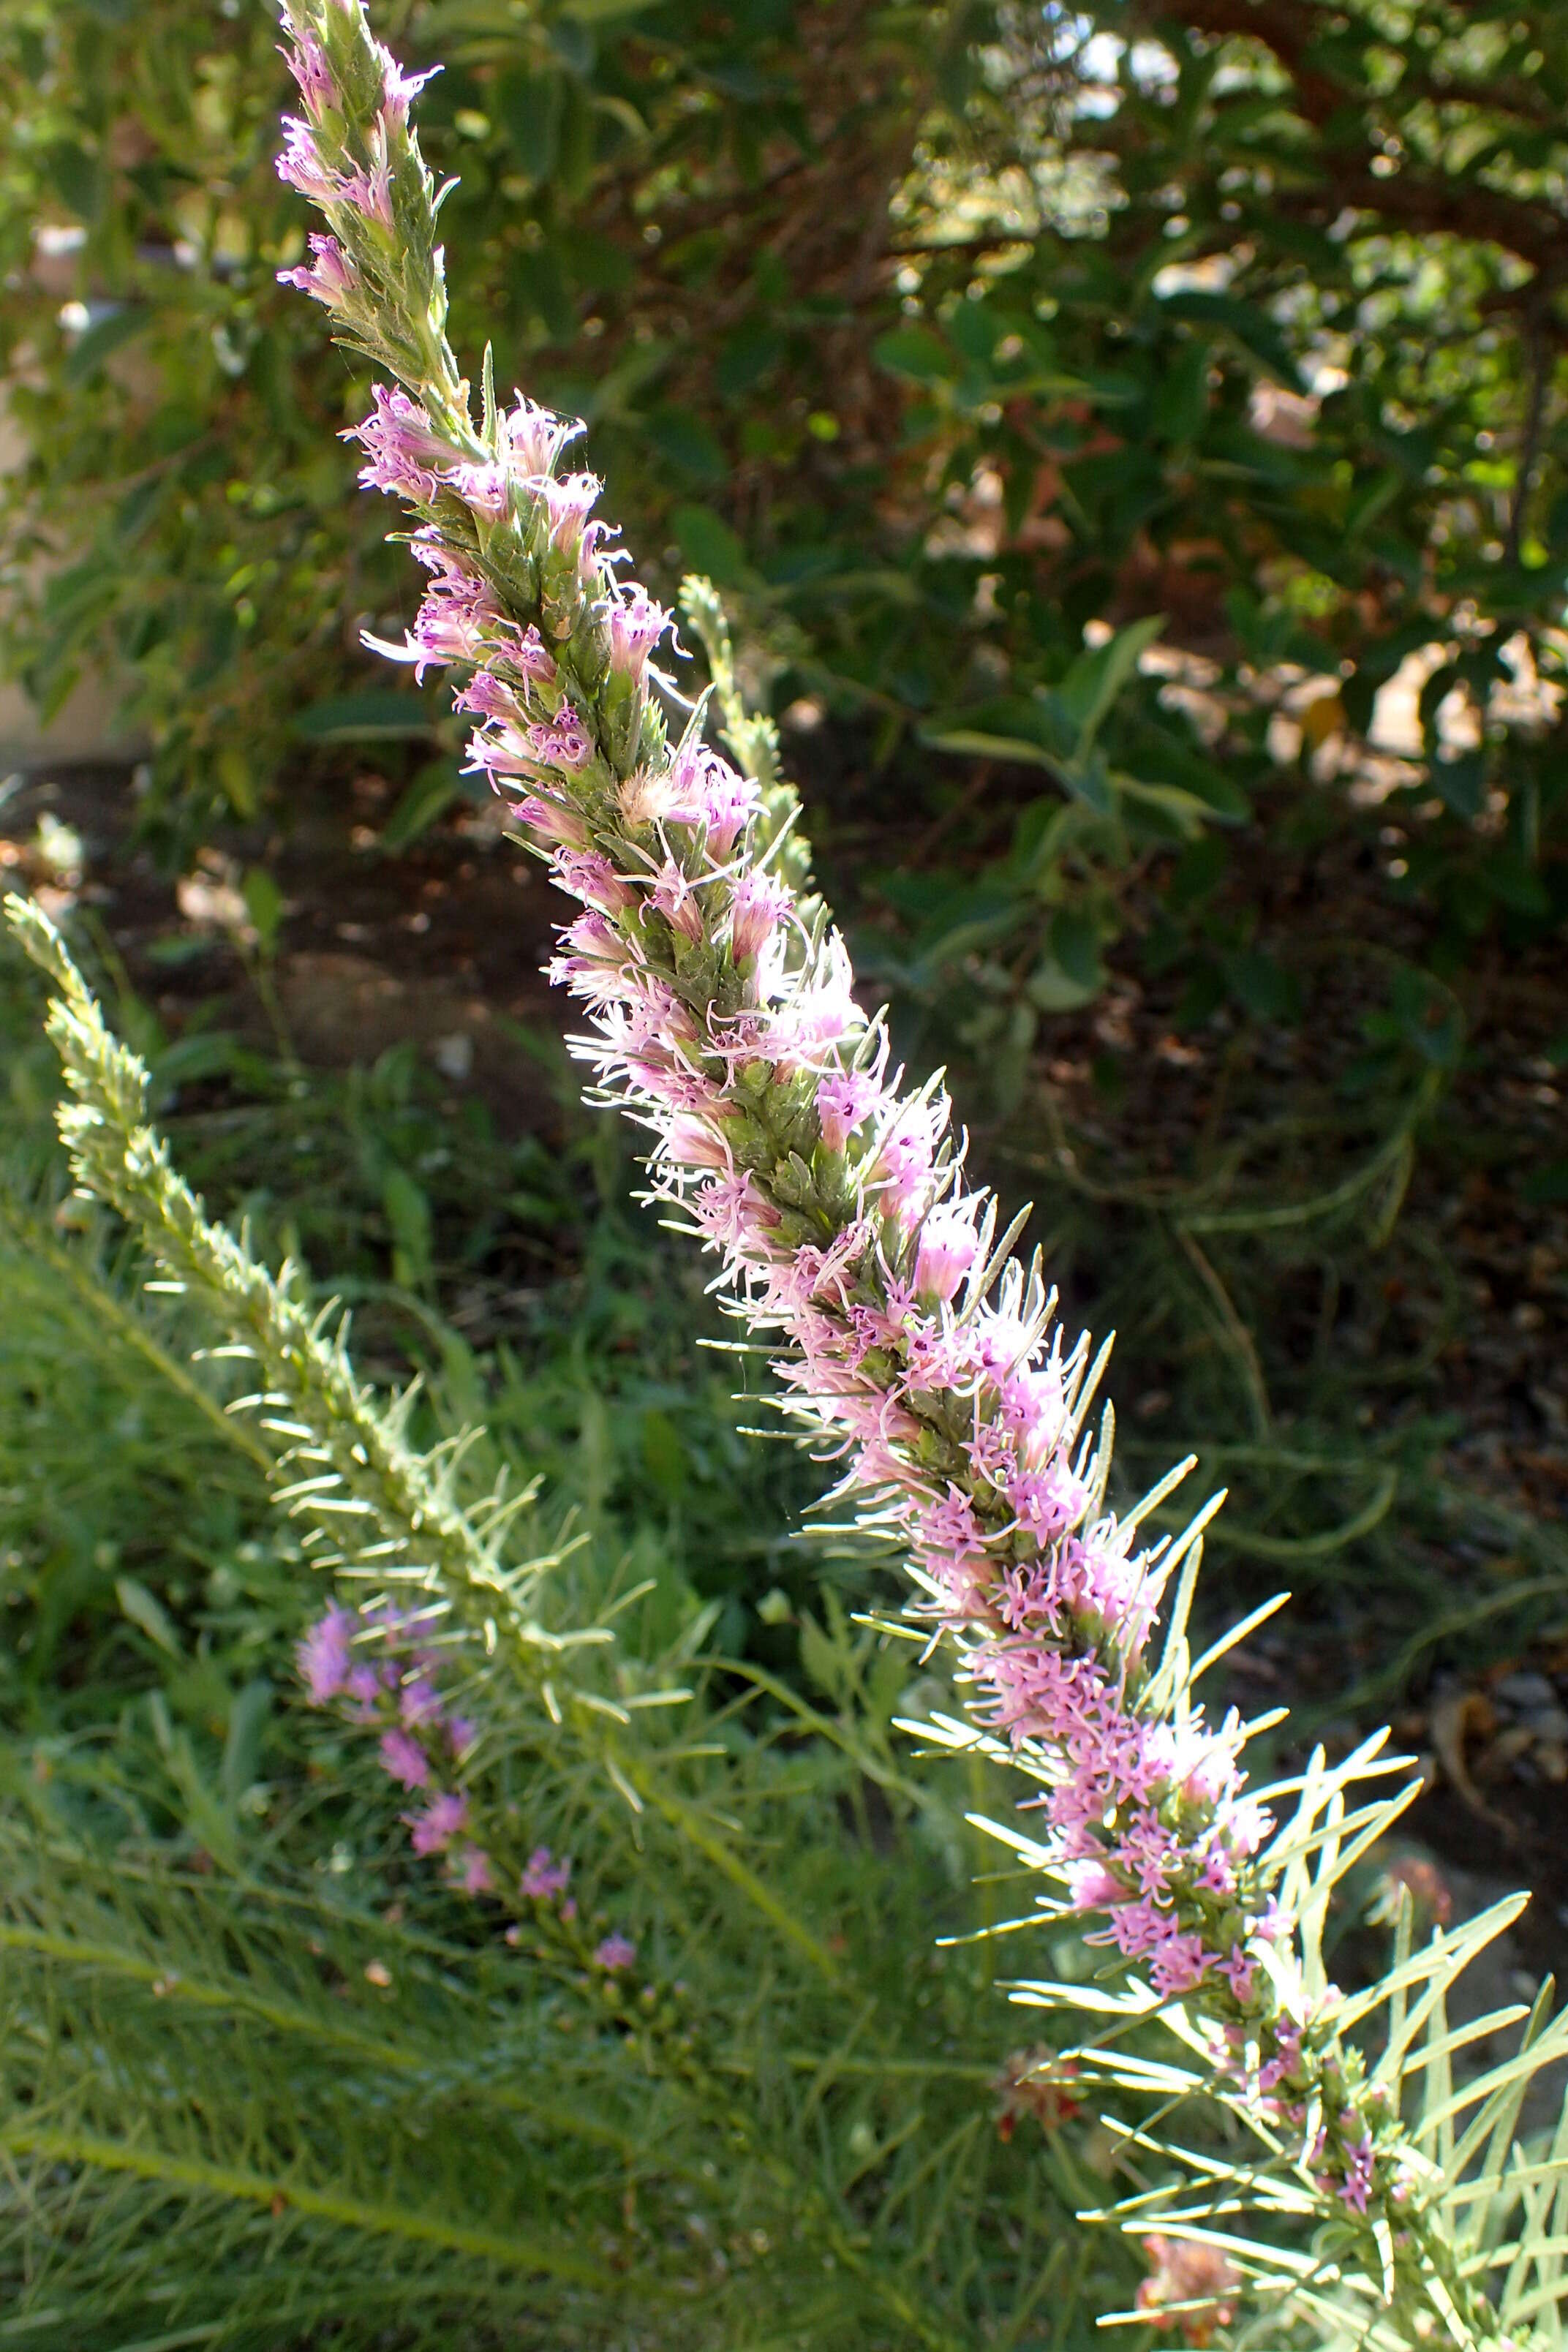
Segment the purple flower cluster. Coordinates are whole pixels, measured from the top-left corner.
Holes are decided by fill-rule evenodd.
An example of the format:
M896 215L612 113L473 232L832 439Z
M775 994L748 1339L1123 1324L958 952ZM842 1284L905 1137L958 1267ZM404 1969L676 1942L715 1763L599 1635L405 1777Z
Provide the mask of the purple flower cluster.
M557 1863L548 1847L539 1846L531 1853L520 1882L520 1892L529 1899L546 1902L563 1901L563 1915L569 1918L575 1915L575 1905L565 1892L571 1877L572 1864L569 1858Z
M468 1895L507 1896L509 1889L571 1931L579 1916L577 1903L569 1891L574 1864L542 1844L534 1846L515 1881L500 1858L503 1839L486 1833L476 1822L469 1793L453 1782L475 1744L475 1726L450 1707L436 1679L445 1662L421 1638L419 1618L384 1601L359 1611L334 1605L309 1627L296 1647L297 1664L310 1705L338 1709L351 1724L375 1735L378 1761L393 1781L422 1801L403 1817L413 1853L421 1859L441 1859L448 1885ZM613 1930L589 1950L584 1941L577 1947L584 1960L610 1979L626 1973L635 1964L637 1948L621 1933ZM507 1930L508 1942L520 1943L523 1931L516 1925Z
M450 1783L474 1745L475 1726L448 1705L437 1679L444 1661L424 1638L418 1616L383 1601L360 1612L334 1605L309 1628L297 1647L297 1662L310 1704L320 1707L335 1706L356 1726L375 1733L378 1761L396 1785L423 1798L420 1808L404 1816L416 1854L444 1856L452 1883L471 1893L492 1891L496 1880L490 1857L468 1837L468 1799Z

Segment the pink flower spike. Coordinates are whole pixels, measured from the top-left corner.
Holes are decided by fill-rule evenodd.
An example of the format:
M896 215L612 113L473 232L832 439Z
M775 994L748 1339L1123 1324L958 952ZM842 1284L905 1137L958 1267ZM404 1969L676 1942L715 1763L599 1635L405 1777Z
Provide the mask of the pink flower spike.
M753 779L741 776L729 763L711 753L706 755L700 795L702 819L706 826L708 852L719 861L728 858L742 830L748 824L759 803L759 790Z
M579 472L558 480L548 478L538 484L552 546L560 553L575 561L579 552L586 520L603 488L595 476Z
M1244 2007L1249 2001L1253 1989L1256 1972L1255 1967L1239 1947L1234 1947L1229 1958L1215 1964L1215 1972L1226 1979L1235 1998Z
M366 1661L352 1666L344 1681L344 1694L354 1700L363 1711L374 1711L384 1695L385 1687L381 1670Z
M342 201L344 184L322 161L310 126L296 118L284 118L285 146L278 157L276 167L279 177L313 203L325 205Z
M607 618L611 671L630 679L634 686L641 686L649 655L668 628L671 615L637 584L613 598Z
M1347 2170L1345 2179L1339 2188L1339 2195L1347 2207L1361 2215L1366 2212L1369 2194L1374 2183L1375 2161L1373 2145L1369 2134L1364 2133L1359 2142L1347 2151Z
M696 1118L681 1116L671 1120L665 1139L666 1151L671 1160L685 1167L704 1167L716 1170L729 1168L731 1164L731 1155L721 1138L708 1125Z
M929 1193L935 1139L941 1125L941 1115L931 1104L916 1101L903 1104L891 1129L881 1140L873 1174L884 1211L907 1224L924 1211Z
M500 419L503 441L514 473L531 483L551 475L563 448L583 430L581 423L566 420L518 394L513 405Z
M532 688L554 683L557 670L536 629L531 627L511 644L492 651L492 657L500 658L508 676L480 668L454 697L455 708L500 722L521 728L528 710L533 708ZM486 635L495 635L492 623Z
M345 429L341 438L359 441L368 456L359 476L361 486L404 498L413 503L429 505L437 498L444 477L457 463L458 452L435 430L422 407L400 389L377 383L372 386L373 409L357 425ZM446 562L441 567L445 575L431 593L450 599L458 577L463 577L464 589L476 588L488 598L487 618L500 616L481 583L458 573L456 565Z
M1069 1875L1075 1906L1082 1912L1112 1908L1125 1898L1126 1889L1098 1863L1087 1860L1071 1865Z
M536 684L553 685L558 676L556 663L546 648L537 627L531 625L518 637L516 643L506 647L505 659L509 667L521 677L526 688Z
M431 1766L423 1748L406 1731L395 1727L384 1732L379 1742L379 1754L384 1769L405 1788L415 1790L426 1786L431 1779Z
M691 881L672 860L667 860L651 894L651 903L669 924L672 929L694 944L700 942L703 935L703 911Z
M398 1702L400 1717L405 1725L416 1727L426 1724L439 1724L443 1713L440 1694L433 1684L424 1677L419 1677L401 1687Z
M416 74L407 74L385 47L377 43L376 47L384 76L384 116L400 130L405 127L410 104L418 92L443 69L438 65Z
M343 179L338 191L338 201L352 205L366 217L390 233L395 226L391 191L390 165L384 153L368 172L357 169Z
M1211 1956L1205 1951L1201 1936L1195 1933L1169 1933L1153 1952L1149 1974L1154 1990L1163 2000L1188 1990L1201 1982L1211 1963Z
M1276 1897L1270 1895L1267 1899L1263 1909L1253 1925L1252 1934L1259 1939L1272 1944L1287 1937L1289 1932L1289 1922Z
M525 722L525 711L514 690L494 673L480 668L453 697L454 709L515 727L520 727Z
M614 534L610 526L599 520L591 520L584 525L577 549L577 572L582 587L590 595L599 593L608 583L610 575L602 572L601 566L625 559L617 556L601 557L600 550Z
M493 521L506 515L511 507L512 478L503 467L492 463L464 461L454 466L445 477L447 488L473 511Z
M319 121L324 112L339 104L339 91L327 59L314 34L305 27L293 32L291 46L280 45L280 51L299 88L308 111Z
M365 43L361 0L283 0L303 118L289 123L280 176L322 204L338 236L312 238L309 263L281 276L331 310L341 336L395 362L415 394L381 388L356 435L365 482L412 507L415 555L431 576L405 642L378 648L416 669L460 664L471 760L575 903L550 969L587 1015L571 1050L588 1066L591 1099L617 1104L646 1128L650 1191L719 1260L715 1281L773 1367L781 1403L809 1423L849 1506L861 1506L910 1568L926 1636L955 1649L967 1716L1025 1768L1039 1861L1068 1891L1090 1945L1118 1953L1160 2005L1181 2003L1233 2096L1296 2134L1290 2162L1320 2179L1326 2213L1383 2210L1395 2169L1399 2117L1331 2068L1343 2021L1293 1990L1294 1926L1265 1894L1273 1819L1246 1790L1241 1720L1214 1726L1179 1685L1143 1664L1181 1549L1107 1508L1109 1427L1089 1418L1100 1370L1089 1337L1064 1343L1040 1256L983 1267L994 1211L963 1180L967 1146L937 1081L910 1092L807 874L805 844L771 854L779 799L690 733L668 746L666 712L644 704L670 616L625 574L590 473L557 471L576 427L521 396L498 414L487 366L482 429L446 344L427 183L405 129L417 77ZM307 1686L368 1729L390 1774L422 1795L405 1816L416 1853L441 1856L447 1883L486 1894L504 1868L455 1782L473 1732L441 1704L451 1670L418 1621L370 1622L359 1653L331 1617L300 1644ZM1218 2251L1154 2237L1141 2308L1155 2325L1205 2346L1229 2318L1237 2278ZM569 1864L509 1832L506 1868L521 1901L570 1919ZM591 1949L617 2014L638 1986L636 1946L616 1930ZM525 1942L537 1942L544 1911L523 1911Z
M638 893L618 875L608 857L599 853L576 852L563 846L552 859L552 876L559 886L591 907L609 915L619 914L637 902Z
M780 1212L759 1195L750 1170L720 1173L703 1186L689 1203L695 1222L710 1242L739 1252L756 1245L781 1222Z
M277 272L278 282L291 286L331 309L341 309L348 299L360 291L358 277L337 240L331 235L310 235L309 242L312 258L310 264Z
M577 771L587 765L593 758L593 742L577 711L568 703L563 702L552 719L531 725L528 737L531 755L539 769Z
M587 828L572 810L559 803L535 796L525 799L516 807L515 814L521 822L543 839L585 850L588 841Z

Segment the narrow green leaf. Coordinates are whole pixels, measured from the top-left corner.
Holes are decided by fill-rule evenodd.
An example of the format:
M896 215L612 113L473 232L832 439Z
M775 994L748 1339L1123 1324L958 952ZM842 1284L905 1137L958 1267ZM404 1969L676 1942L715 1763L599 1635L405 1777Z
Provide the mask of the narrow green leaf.
M412 696L389 690L369 688L327 698L299 713L294 721L295 732L309 741L389 740L429 736L434 730L431 716L424 704Z

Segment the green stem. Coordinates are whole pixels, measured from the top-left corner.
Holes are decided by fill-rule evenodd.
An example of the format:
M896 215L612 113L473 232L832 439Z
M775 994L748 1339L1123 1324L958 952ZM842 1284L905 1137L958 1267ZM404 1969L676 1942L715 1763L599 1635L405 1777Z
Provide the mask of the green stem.
M29 2155L44 2163L80 2166L131 2176L184 2196L207 2195L268 2208L279 2219L289 2212L363 2232L392 2237L497 2263L509 2270L557 2278L588 2289L603 2288L603 2258L568 2256L551 2244L521 2234L478 2230L400 2206L356 2199L338 2190L312 2188L289 2172L270 2175L183 2155L142 2142L134 2143L82 2131L49 2129L15 2121L0 2130L0 2150L12 2158ZM668 2294L654 2280L643 2278L638 2292L648 2294Z

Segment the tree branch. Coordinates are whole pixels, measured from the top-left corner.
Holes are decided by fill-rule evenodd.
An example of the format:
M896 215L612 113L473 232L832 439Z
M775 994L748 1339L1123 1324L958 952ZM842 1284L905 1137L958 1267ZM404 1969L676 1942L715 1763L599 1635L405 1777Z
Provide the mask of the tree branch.
M1538 311L1531 315L1529 334L1531 370L1530 394L1520 449L1517 476L1505 538L1505 562L1516 569L1521 562L1524 520L1538 461L1549 379L1553 364L1543 319Z
M1336 146L1323 160L1325 184L1321 191L1292 193L1278 199L1279 208L1301 217L1332 219L1347 206L1387 218L1401 227L1493 243L1527 262L1537 273L1539 289L1553 289L1568 280L1568 222L1545 205L1516 200L1469 177L1447 176L1405 168L1381 179L1371 171L1371 152ZM1295 110L1320 134L1333 121L1337 131L1348 107L1358 99L1370 106L1367 94L1334 79L1310 58L1317 11L1297 0L1183 0L1178 23L1190 31L1216 37L1245 37L1265 43L1293 80ZM1469 99L1469 91L1432 85L1423 92L1440 103ZM1500 89L1475 101L1498 106Z

